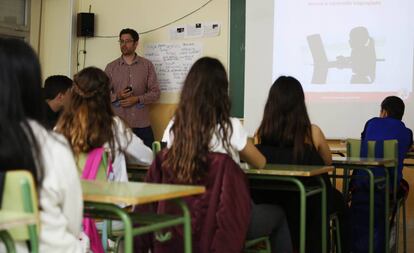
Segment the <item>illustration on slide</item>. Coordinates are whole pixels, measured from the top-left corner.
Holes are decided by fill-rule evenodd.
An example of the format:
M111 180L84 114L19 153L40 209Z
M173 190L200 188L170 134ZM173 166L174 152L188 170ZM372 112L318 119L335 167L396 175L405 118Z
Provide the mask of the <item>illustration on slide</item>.
M316 84L325 84L329 68L346 69L352 69L352 75L350 79L350 83L357 84L367 84L375 82L376 68L376 62L381 60L376 58L375 43L374 39L369 34L368 30L362 26L351 29L349 36L349 43L351 50L350 56L337 56L335 61L329 61L320 34L315 34L307 36L308 45L313 59L313 74L311 83Z

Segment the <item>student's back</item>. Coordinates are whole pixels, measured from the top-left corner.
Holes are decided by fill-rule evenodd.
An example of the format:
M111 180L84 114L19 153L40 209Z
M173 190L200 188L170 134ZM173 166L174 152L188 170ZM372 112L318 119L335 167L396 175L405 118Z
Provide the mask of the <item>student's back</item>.
M307 112L303 90L299 81L292 77L282 76L275 81L270 90L263 114L263 118L257 133L259 143L257 147L265 156L268 163L311 165L330 165L332 161L330 150L322 130L318 126L311 124ZM297 248L299 244L299 194L295 192L282 192L254 191L254 198L261 202L280 203L287 214L294 244ZM306 252L321 252L321 223L320 196L316 195L309 198L307 203ZM322 177L326 185L327 193L328 213L338 212L342 229L342 251L347 253L347 240L344 236L346 232L345 226L346 214L346 207L342 196L332 185L326 173ZM320 185L319 181L315 178L301 179L305 185Z
M389 96L382 101L381 106L380 117L375 117L367 121L361 136L361 156L366 158L368 151L367 141L376 141L375 153L375 157L383 157L383 141L393 139L398 141L398 159L397 198L406 198L409 190L409 185L402 177L403 161L406 154L412 144L413 135L411 130L407 128L401 120L403 116L405 108L404 102L399 97L393 96ZM365 252L368 250L368 244L369 196L369 183L365 176L366 172L357 170L352 173L358 177L354 177L351 182L351 219L352 249L354 253ZM382 183L375 184L374 201L375 205L374 230L374 252L384 252L384 247L385 233L383 216L385 215L385 204L384 200L385 190ZM372 170L374 176L385 176L385 171L381 168L376 168ZM390 185L394 186L394 174L391 173L390 178L391 180Z
M0 89L0 169L2 173L8 170L22 169L31 171L38 191L40 219L39 252L81 252L81 245L78 239L80 235L83 204L80 182L76 172L76 165L67 141L60 135L48 131L40 124L43 120L41 88L40 65L33 50L21 40L0 38ZM25 242L18 242L17 246L18 252L27 252L27 246Z
M84 156L94 149L104 147L108 152L108 159L113 165L113 175L110 179L116 181L128 181L126 169L126 156L135 162L144 165L149 165L152 161L153 157L152 152L149 148L145 146L141 139L135 136L132 132L120 118L114 115L110 100L110 86L109 79L103 70L93 67L87 67L74 76L74 82L71 97L60 118L55 129L64 135L69 141L75 156ZM83 171L83 164L79 164L79 172Z
M361 138L364 143L368 141L378 141L378 144L381 145L381 141L394 139L398 141L398 173L397 184L398 186L402 178L403 161L407 152L412 144L413 135L411 130L406 127L404 123L400 120L394 118L388 117L380 118L382 117L376 117L369 120L366 124L363 133L361 134ZM364 144L362 152L366 154L365 146ZM395 175L391 174L391 179L393 179Z

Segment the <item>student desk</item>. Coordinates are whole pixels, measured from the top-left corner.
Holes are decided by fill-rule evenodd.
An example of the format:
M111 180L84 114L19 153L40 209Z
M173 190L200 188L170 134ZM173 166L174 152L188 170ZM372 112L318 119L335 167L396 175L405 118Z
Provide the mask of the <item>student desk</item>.
M326 243L326 237L327 233L326 228L327 211L326 192L326 186L321 176L319 175L333 171L333 166L317 166L295 165L267 164L264 169L246 169L244 170L249 179L257 179L273 181L279 181L288 182L294 185L295 190L299 190L300 194L300 245L299 252L304 253L305 251L306 215L306 201L307 197L320 193L322 195L321 200L322 214L322 252L327 252ZM300 179L302 177L317 177L320 183L320 187L306 187ZM281 188L276 184L272 184L270 187L275 190L283 190L287 188Z
M346 146L342 145L330 145L329 147L332 155L338 155L342 157L345 157L347 152Z
M164 228L182 224L184 227L184 238L185 252L191 252L192 248L191 233L191 223L189 211L185 203L181 198L192 195L201 194L205 191L205 187L193 186L142 183L133 182L121 183L98 181L89 181L81 180L83 193L85 215L102 218L117 218L123 221L124 227L124 240L126 253L132 253L133 247L133 236L158 231ZM119 206L139 205L161 201L163 200L171 200L175 202L179 205L183 212L183 216L159 215L149 215L147 221L144 214L134 213L129 213ZM143 225L133 229L132 221L137 221Z
M369 181L369 252L373 253L374 233L374 183L385 182L385 248L385 252L389 252L389 240L386 238L389 238L389 206L390 202L389 197L389 183L390 179L388 169L392 169L395 168L395 159L370 158L350 157L333 157L333 164L336 168L340 168L344 169L343 193L344 195L348 194L349 188L349 171L355 169L361 170L365 171L368 175ZM383 177L374 178L374 176L371 169L382 169L385 168L385 178ZM394 202L396 198L395 182L394 185ZM395 169L394 178L396 179L397 174L397 170Z
M323 252L327 252L326 245L326 222L327 213L326 206L326 186L322 179L319 175L333 171L334 167L332 166L315 166L293 165L269 164L263 169L243 169L249 179L262 179L272 181L282 181L291 183L295 186L294 189L300 191L300 204L301 208L300 213L300 252L304 253L305 251L306 214L306 197L320 193L322 196L321 200L322 212L322 224L322 239L323 237L322 246ZM318 177L321 185L320 187L313 187L312 189L306 188L302 182L297 177L312 177L314 176ZM141 175L142 178L146 173L149 167L127 163L128 172L137 175ZM282 189L275 184L273 184L272 189L280 190Z
M4 243L8 252L15 252L15 248L13 240L7 230L10 229L17 227L34 224L36 223L36 217L34 214L28 213L19 212L3 210L0 210L0 238Z

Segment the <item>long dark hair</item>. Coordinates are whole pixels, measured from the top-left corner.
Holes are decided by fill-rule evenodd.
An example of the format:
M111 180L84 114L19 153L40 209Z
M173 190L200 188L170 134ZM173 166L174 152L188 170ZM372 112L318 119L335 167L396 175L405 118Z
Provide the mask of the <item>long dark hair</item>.
M207 57L203 57L195 62L191 68L186 78L182 89L180 101L177 109L175 113L174 122L171 129L174 139L173 143L162 166L172 172L175 179L182 183L193 183L200 179L206 174L207 166L207 155L209 151L209 144L218 127L221 134L223 147L230 153L229 137L232 135L233 130L230 120L230 100L228 96L228 81L225 69L219 60Z
M37 56L31 47L21 40L0 38L0 135L0 167L1 171L16 169L24 169L30 171L34 177L37 187L40 188L43 180L43 163L41 159L41 152L37 141L29 124L28 119L33 120L39 123L44 122L43 106L41 84L41 74L40 65Z
M306 143L313 145L310 120L306 108L304 94L301 84L297 79L289 76L280 76L273 84L270 90L263 114L263 118L257 133L259 141L262 145L267 145L287 147L293 147L293 155L294 159L299 159L303 154Z
M74 76L74 83L72 87L69 103L57 123L56 130L64 135L68 139L76 157L81 153L86 153L95 148L100 147L108 142L112 153L112 157L114 157L116 139L113 132L114 122L114 113L111 106L110 93L110 82L108 77L101 69L94 67L87 67Z

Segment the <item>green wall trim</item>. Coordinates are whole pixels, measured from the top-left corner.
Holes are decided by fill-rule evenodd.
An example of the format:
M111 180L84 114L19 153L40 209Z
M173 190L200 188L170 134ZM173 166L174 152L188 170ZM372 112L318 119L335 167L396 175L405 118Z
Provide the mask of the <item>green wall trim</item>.
M230 88L229 92L232 105L231 116L242 118L244 117L244 79L245 57L245 22L246 4L246 0L230 0L230 51L229 72Z

